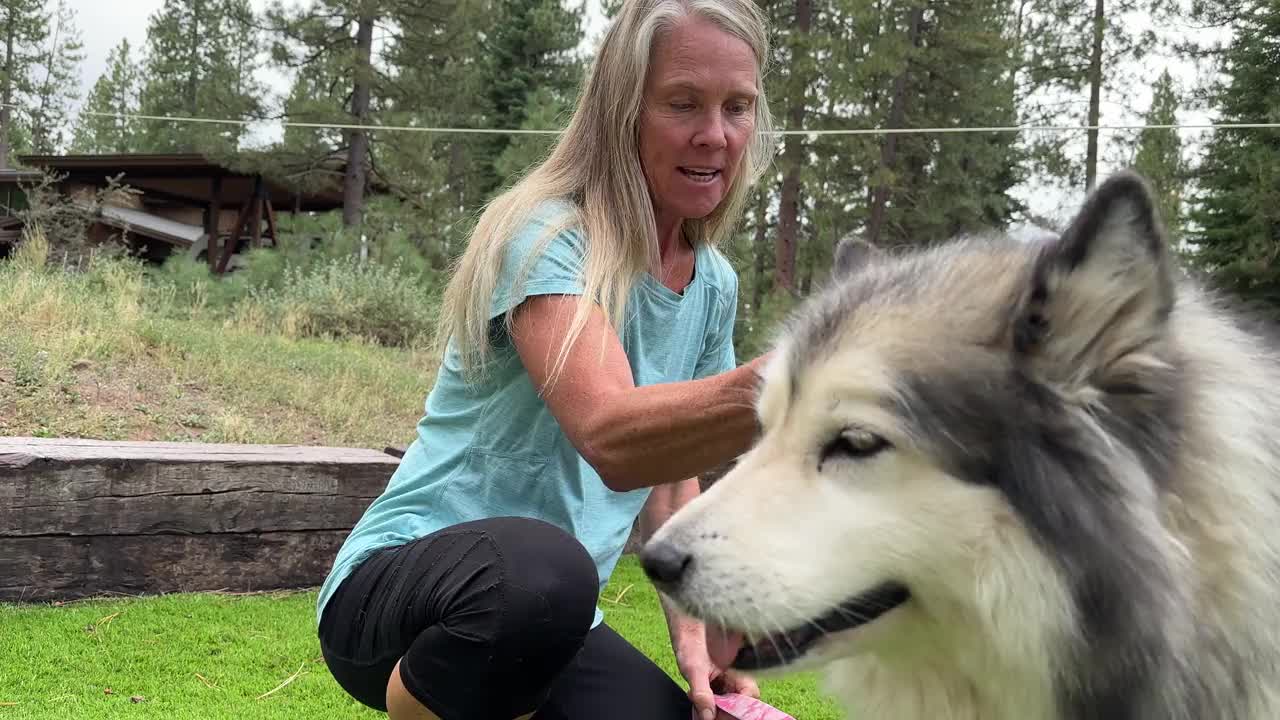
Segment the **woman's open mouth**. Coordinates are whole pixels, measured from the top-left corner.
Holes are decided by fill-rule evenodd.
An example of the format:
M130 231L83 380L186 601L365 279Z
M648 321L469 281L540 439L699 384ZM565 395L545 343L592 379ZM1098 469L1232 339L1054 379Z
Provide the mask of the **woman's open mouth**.
M707 629L709 655L718 667L748 671L766 669L786 665L801 657L812 646L827 635L855 628L871 622L910 599L910 592L905 586L895 582L886 582L845 602L823 615L794 628L764 637L748 643L744 635L740 632L708 624Z
M716 168L702 167L679 167L680 172L693 181L700 183L709 183L714 181L721 174L721 170Z

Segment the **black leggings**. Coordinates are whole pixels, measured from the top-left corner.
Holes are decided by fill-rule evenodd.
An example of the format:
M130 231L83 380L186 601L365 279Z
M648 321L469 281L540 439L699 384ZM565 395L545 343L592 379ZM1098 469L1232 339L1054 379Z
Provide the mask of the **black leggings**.
M693 708L685 690L605 623L590 631L599 585L593 561L579 542L549 523L510 516L463 523L371 555L344 580L326 605L318 631L325 661L337 682L361 703L384 712L387 682L398 659L405 689L442 720L509 720L536 711L535 720L689 720Z

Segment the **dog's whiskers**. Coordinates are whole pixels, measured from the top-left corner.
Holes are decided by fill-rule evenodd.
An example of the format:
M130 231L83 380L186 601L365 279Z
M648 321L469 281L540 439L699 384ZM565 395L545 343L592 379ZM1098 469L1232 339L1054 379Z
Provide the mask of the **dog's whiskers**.
M750 603L752 611L760 618L765 627L772 625L778 628L777 634L765 630L765 637L769 642L777 656L780 657L786 657L778 643L777 638L780 636L790 644L790 641L784 628L771 616L763 612L761 608L757 605L755 598L749 598L748 602ZM797 650L792 644L791 648L793 653Z
M783 608L786 612L797 617L803 618L803 623L812 627L824 635L829 631L824 627L815 619L797 611L795 607L788 604ZM781 596L785 598L795 597L795 595L789 593Z

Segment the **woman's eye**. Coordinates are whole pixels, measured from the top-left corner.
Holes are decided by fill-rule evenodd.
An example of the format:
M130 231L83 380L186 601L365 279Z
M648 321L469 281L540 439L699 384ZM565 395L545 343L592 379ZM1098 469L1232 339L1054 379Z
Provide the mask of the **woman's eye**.
M825 461L835 457L842 457L856 459L863 459L873 456L890 447L890 443L880 435L864 430L851 428L843 430L825 445L822 451L821 461Z

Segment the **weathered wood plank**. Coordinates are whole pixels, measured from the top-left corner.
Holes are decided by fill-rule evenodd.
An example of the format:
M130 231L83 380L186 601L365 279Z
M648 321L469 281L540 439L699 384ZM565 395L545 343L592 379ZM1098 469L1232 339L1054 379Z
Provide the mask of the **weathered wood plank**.
M245 532L349 528L384 487L400 460L373 450L287 446L219 445L170 443L111 443L99 441L30 442L37 439L0 438L0 537L64 534L79 535L110 534Z
M0 602L29 602L78 599L108 593L151 594L229 589L237 592L315 587L324 581L346 531L315 531L270 533L161 536L142 535L22 538L0 539Z
M373 499L381 493L401 460L391 454L360 448L138 442L0 437L0 601L67 599L114 592L138 594L223 589L246 591L314 586L322 582L343 539Z
M20 499L11 505L0 506L0 538L51 535L243 533L282 530L298 531L351 528L375 496L340 496L336 494L294 494L281 492L246 490L228 490L206 494L165 493L153 496L101 496L89 499L47 502Z

